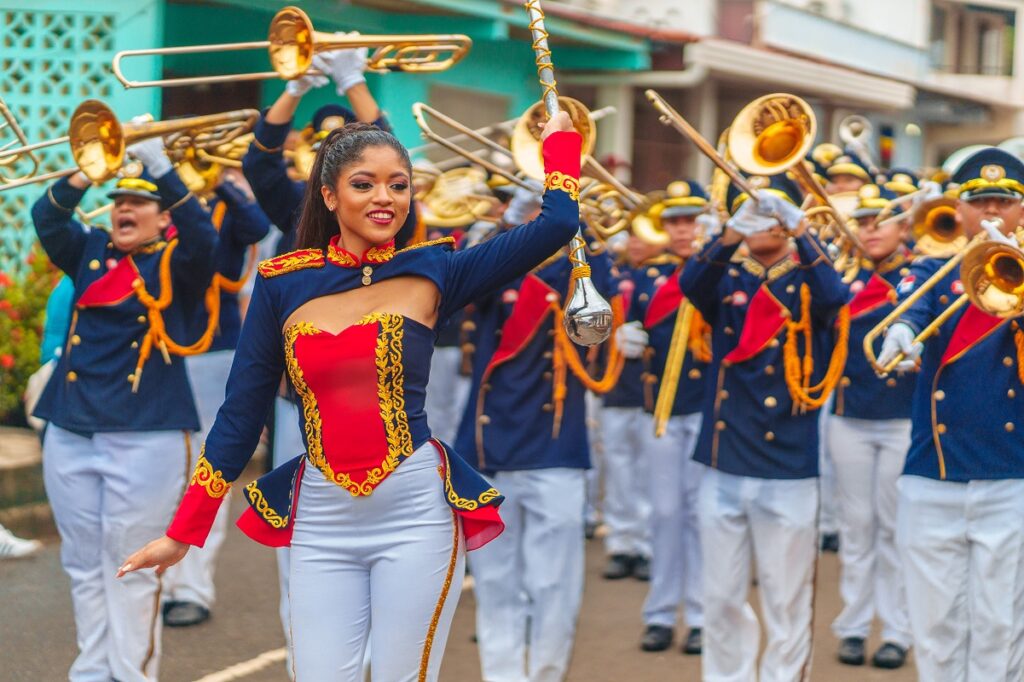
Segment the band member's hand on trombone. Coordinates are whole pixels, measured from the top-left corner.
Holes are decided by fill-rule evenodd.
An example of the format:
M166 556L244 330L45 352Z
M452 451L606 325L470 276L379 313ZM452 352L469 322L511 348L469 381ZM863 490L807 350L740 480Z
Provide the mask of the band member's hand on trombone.
M726 230L722 243L732 244L758 233L779 229L783 229L797 236L802 232L804 213L797 207L766 190L760 190L755 193L756 201L746 201L726 224Z

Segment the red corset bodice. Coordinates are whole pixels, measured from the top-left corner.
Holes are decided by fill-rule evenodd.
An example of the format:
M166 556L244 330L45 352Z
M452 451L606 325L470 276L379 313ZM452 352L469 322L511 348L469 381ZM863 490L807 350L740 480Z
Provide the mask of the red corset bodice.
M433 338L430 328L398 314L372 313L335 335L324 331L307 322L294 323L285 329L285 352L289 376L302 402L302 419L309 460L329 479L348 490L353 496L369 495L405 458L430 437L423 406Z

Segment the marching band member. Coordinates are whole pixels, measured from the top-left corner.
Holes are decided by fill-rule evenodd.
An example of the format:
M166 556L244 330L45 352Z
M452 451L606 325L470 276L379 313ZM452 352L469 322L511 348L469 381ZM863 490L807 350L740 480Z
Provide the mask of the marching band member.
M365 124L349 124L328 134L317 153L299 224L299 250L262 263L237 349L225 400L203 449L191 483L167 534L126 559L119 575L150 566L162 570L182 559L190 545L203 545L225 493L251 457L283 371L302 400L307 451L246 487L249 507L238 524L253 537L270 546L291 545L291 607L295 676L301 680L362 680L362 658L370 632L372 677L384 680L436 680L447 635L461 584L465 549L477 549L503 530L496 508L503 497L442 443L431 438L423 405L435 328L474 297L521 275L569 240L576 228L581 139L564 113L545 124L543 150L548 180L541 217L469 251L452 252L449 239L396 251L393 238L411 218L411 167L407 151L391 134Z
M207 206L218 235L215 256L218 298L217 309L210 311L203 307L194 315L188 338L193 339L211 336L209 350L186 358L186 365L200 421L200 429L196 436L197 442L204 443L225 395L225 387L239 336L242 318L238 292L247 277L243 270L250 246L262 240L270 231L268 219L240 185L245 181L227 169L221 182L214 190L214 198ZM215 597L214 563L227 531L228 506L224 505L219 513L207 542L202 549L192 552L170 572L163 616L166 626L194 626L207 620Z
M589 378L579 354L563 330L561 304L567 297L572 266L564 254L558 253L536 269L490 296L476 299L477 335L472 388L455 447L506 496L502 517L507 527L502 538L472 555L470 560L475 587L478 641L483 679L489 682L542 682L563 680L569 664L583 589L585 474L590 465L585 404L586 389L603 394L614 384L618 373L609 370L599 383ZM590 259L595 287L607 297L617 284L611 275L611 260L606 254ZM507 212L528 212L529 191L518 191Z
M603 519L606 529L604 540L607 562L602 574L605 579L614 580L635 576L642 580L650 577L651 540L650 535L650 506L646 460L643 454L642 433L651 427L650 418L644 411L643 362L642 358L646 345L641 334L636 334L634 325L623 325L617 333L616 342L625 359L619 379L611 390L602 397L600 420L598 424L604 449L605 483L603 506ZM636 289L646 289L645 282L661 276L664 263L671 261L660 244L650 244L631 232L626 243L625 262L616 266L620 276L619 290L624 306L624 313L628 318ZM651 294L647 291L640 291L636 295L645 302ZM634 343L628 338L629 334L639 337Z
M68 674L71 680L116 679L131 682L156 679L160 653L159 576L141 573L119 582L112 577L128 549L165 529L184 488L186 473L193 461L188 437L200 427L183 359L167 351L173 340L185 338L190 312L200 305L212 275L216 233L202 207L175 175L159 138L134 144L129 150L148 170L140 177L121 179L109 195L114 201L111 232L87 230L72 217L90 182L78 174L54 183L31 209L37 233L50 259L73 279L75 305L64 351L34 413L49 422L43 442L44 483L62 541L62 564L70 577L79 653ZM172 222L178 233L172 240L166 234Z
M681 311L686 302L679 288L679 274L684 264L698 251L700 235L696 218L708 208L707 194L695 181L677 181L669 185L666 198L652 209L669 239L668 250L672 260L647 272L657 276L645 278L635 291L630 310L630 323L622 328L643 333L645 370L644 381L646 411L656 414L653 426L649 418L641 432L641 449L646 460L651 506L652 565L650 589L643 607L644 632L640 649L659 652L671 646L680 602L683 606L688 631L681 648L685 654L700 654L703 619L700 539L697 518L697 497L703 466L692 459L701 427L701 406L710 352L703 337L704 321L687 317ZM681 343L684 333L688 343L686 358L678 370L667 365L672 346ZM661 390L674 390L673 402L655 409Z
M760 664L760 681L802 679L810 663L813 584L816 560L819 458L817 413L838 377L845 348L838 345L830 360L833 327L849 292L816 240L806 232L796 187L783 176L772 176L772 189L759 189L756 203L731 188L728 204L733 214L723 234L688 262L680 278L680 289L712 327L712 358L705 387L703 421L695 458L705 466L698 502L703 556L704 596L703 678L708 681L757 679L760 626L747 600L751 565L755 555L767 643ZM780 227L795 234L796 254ZM743 241L751 255L733 260Z
M827 191L831 194L858 191L861 186L873 182L867 164L852 151L848 150L836 158L826 167Z
M864 646L876 612L882 623L882 645L872 658L873 666L896 669L903 665L912 640L906 606L906 596L895 536L898 480L910 442L910 407L916 374L879 378L861 350L865 334L894 309L897 283L909 272L909 253L904 245L905 223L897 220L881 226L876 220L896 194L869 183L858 190L858 205L851 215L858 223L858 235L866 250L864 264L851 288L849 349L847 364L825 423L826 445L835 468L840 531L843 540L838 552L841 565L840 592L845 607L831 626L840 641L838 659L848 665L862 665L865 660Z
M254 140L243 159L243 172L261 209L282 234L277 246L277 255L293 249L297 223L302 211L307 185L306 179L292 179L293 169L285 161L285 143L292 131L293 119L303 96L312 89L324 86L329 82L324 76L306 75L287 82L285 90L261 117L254 129ZM352 121L368 122L390 132L390 127L365 83L366 47L321 53L314 57L314 66L333 80L338 94L345 96L354 111L337 104L328 104L315 111L309 126L312 145L323 140L329 131ZM296 426L300 419L298 396L286 393L275 400L272 414L273 438L271 442L272 463L275 467L285 463L304 451L305 443ZM278 548L280 602L279 609L286 641L290 641L288 593L289 548Z
M1022 333L1018 321L992 316L971 304L959 310L942 326L941 337L921 348L912 339L964 292L963 274L956 266L888 329L878 361L884 365L905 352L904 369L911 369L920 357L920 373L913 399L911 444L899 486L897 543L901 551L919 678L930 682L1022 679L1021 555L1024 549L1024 458L1021 363ZM952 177L959 186L958 218L970 238L986 229L989 239L1017 245L1013 235L1021 220L1024 191L1024 163L998 148L985 148L968 157ZM903 296L909 296L936 272L944 260L920 257L896 289ZM985 221L1002 220L1001 229Z

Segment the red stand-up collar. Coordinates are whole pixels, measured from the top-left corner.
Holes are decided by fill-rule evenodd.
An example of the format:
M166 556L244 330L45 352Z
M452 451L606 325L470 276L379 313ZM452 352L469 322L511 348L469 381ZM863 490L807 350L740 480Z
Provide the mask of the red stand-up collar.
M383 245L372 247L364 252L361 258L337 245L341 235L335 235L329 242L327 253L327 260L336 266L355 268L365 264L379 264L389 262L394 256L396 251L393 240Z

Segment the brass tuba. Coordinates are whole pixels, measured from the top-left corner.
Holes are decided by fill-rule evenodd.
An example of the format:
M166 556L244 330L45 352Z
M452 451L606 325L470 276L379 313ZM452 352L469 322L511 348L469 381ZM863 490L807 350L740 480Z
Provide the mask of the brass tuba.
M473 41L466 35L373 35L343 34L315 31L307 14L298 7L290 6L279 10L270 23L267 41L261 41L120 51L114 55L112 67L115 77L127 88L150 87L166 87L279 78L292 79L308 74L323 74L311 68L314 55L334 50L365 47L376 49L367 60L367 68L374 71L435 72L446 70L462 59L470 49ZM123 74L121 64L127 58L145 56L208 53L251 50L267 49L273 71L138 81L128 79Z

